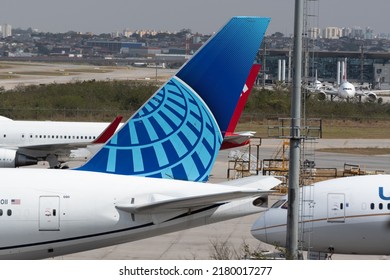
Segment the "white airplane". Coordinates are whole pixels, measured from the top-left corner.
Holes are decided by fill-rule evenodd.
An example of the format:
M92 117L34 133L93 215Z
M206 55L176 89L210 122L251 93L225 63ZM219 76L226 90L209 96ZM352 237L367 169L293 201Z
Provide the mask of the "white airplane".
M306 88L310 91L319 94L325 99L329 95L332 101L336 97L341 100L357 98L361 101L363 99L369 101L374 101L378 98L375 92L371 91L356 90L356 86L351 83L347 81L347 67L346 69L347 61L346 57L345 60L337 63L337 88L328 85L323 85L317 78L317 73L313 86Z
M279 180L272 177L249 177L221 184L211 184L206 182L239 99L240 94L257 53L269 22L269 18L249 17L234 17L217 33L167 82L136 112L92 158L79 168L70 170L46 169L0 169L0 259L30 259L45 258L118 244L242 216L265 210L261 205L273 186L279 185Z
M299 224L301 234L299 239L304 249L313 252L323 252L329 254L335 253L346 254L386 255L390 254L390 201L390 175L367 175L339 178L320 182L310 186L303 187L300 192L302 217ZM287 198L285 197L277 202L254 223L251 230L252 235L259 240L270 244L286 246Z
M37 164L38 161L48 161L51 168L59 167L61 162L68 159L73 150L91 145L103 144L114 134L122 119L121 115L117 117L110 123L84 122L66 122L44 121L18 121L0 116L0 125L1 129L0 140L0 168L9 167L17 167Z

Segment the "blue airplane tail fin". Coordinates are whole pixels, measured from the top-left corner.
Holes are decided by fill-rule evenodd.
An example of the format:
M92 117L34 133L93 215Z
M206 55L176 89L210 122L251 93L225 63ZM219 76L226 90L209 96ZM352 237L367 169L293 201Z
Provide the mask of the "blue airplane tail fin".
M102 148L98 153L77 170L112 173L117 174L196 181L207 181L224 136L235 109L244 85L261 43L269 22L269 18L247 17L234 17L202 47L192 58L141 107Z

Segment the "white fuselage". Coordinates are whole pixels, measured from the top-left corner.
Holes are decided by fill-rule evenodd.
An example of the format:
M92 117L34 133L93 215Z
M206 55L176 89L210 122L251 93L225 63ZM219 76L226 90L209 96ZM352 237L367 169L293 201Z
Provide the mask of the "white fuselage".
M303 247L312 251L331 252L345 254L364 254L379 255L390 254L390 197L390 175L367 175L330 180L318 183L313 186L306 186L302 188L301 197L304 201L300 221L300 229L301 235L300 240L304 240ZM283 246L286 242L286 235L287 207L282 206L269 209L256 221L251 230L253 237L270 244L278 244Z
M20 147L36 145L64 144L73 143L89 143L94 141L105 129L110 123L84 122L67 122L45 121L15 121L11 120L1 121L0 119L0 147Z
M39 169L0 169L0 177L3 182L0 187L0 259L32 259L45 258L97 248L136 240L250 214L266 210L252 205L253 198L248 198L213 204L188 210L163 211L151 214L134 214L118 209L117 206L130 206L134 204L151 203L157 197L177 198L205 194L215 194L235 189L229 186L164 179L159 179L70 170Z
M356 91L355 86L347 81L345 81L341 83L338 89L338 97L344 99L352 98L355 97Z
M60 161L68 161L72 155L71 151L94 144L94 142L105 130L110 123L96 122L68 122L46 121L14 121L0 116L0 167L16 167L34 164L38 161L45 160L49 162L51 168L58 166ZM83 157L90 155L91 151L86 152L84 150Z

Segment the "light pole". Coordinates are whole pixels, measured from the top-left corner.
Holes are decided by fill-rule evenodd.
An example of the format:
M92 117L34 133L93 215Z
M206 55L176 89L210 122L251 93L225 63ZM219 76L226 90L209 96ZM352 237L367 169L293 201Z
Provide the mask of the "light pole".
M294 71L293 76L293 91L291 97L291 114L290 157L288 180L288 198L287 235L286 246L288 259L298 259L298 236L299 214L299 184L300 162L301 135L300 131L301 111L301 84L302 62L302 42L303 20L303 0L295 0L294 40L293 63L293 67Z

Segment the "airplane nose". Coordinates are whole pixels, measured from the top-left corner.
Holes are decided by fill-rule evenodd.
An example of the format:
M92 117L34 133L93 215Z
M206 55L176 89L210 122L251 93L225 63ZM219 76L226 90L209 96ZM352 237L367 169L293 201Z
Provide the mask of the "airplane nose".
M251 233L253 237L265 243L270 244L277 244L284 247L286 240L286 233L287 209L273 209L271 208L264 213L256 220L251 229Z
M251 231L252 236L257 239L263 242L268 243L266 227L266 219L268 212L267 210L266 212L261 214L261 215L255 222L252 226Z

